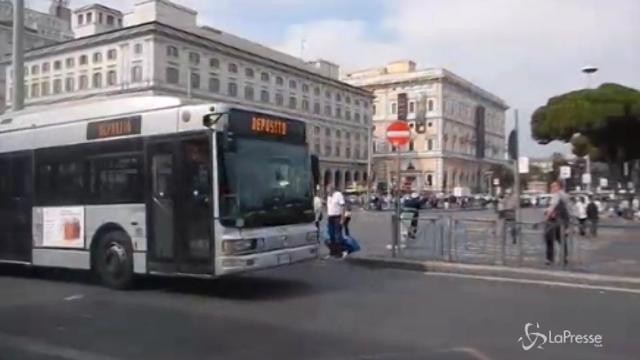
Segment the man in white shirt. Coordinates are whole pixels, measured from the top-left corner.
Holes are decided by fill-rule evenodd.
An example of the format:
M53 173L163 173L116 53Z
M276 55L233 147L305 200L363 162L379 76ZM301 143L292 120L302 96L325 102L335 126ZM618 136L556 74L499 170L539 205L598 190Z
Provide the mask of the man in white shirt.
M342 193L338 191L330 184L327 188L327 213L328 229L330 241L329 248L330 252L330 256L337 257L342 257L342 224L344 220L344 213L345 201Z

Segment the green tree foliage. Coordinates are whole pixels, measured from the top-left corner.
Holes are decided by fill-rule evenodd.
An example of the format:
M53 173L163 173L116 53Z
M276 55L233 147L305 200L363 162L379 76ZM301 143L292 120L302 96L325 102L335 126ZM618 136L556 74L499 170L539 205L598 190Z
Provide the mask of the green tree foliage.
M554 97L548 100L547 104L537 109L532 116L531 126L534 139L543 144L556 140L568 142L575 138L574 150L581 154L593 151L594 155L607 162L620 164L624 161L640 158L640 142L637 137L640 132L640 91L617 84L608 83L602 85L596 89L587 89L575 91ZM583 136L574 137L578 133ZM591 146L596 150L590 150Z
M510 167L503 165L494 164L490 169L492 173L492 178L494 179L498 178L500 182L500 186L504 189L512 187L514 183L514 176L513 171Z

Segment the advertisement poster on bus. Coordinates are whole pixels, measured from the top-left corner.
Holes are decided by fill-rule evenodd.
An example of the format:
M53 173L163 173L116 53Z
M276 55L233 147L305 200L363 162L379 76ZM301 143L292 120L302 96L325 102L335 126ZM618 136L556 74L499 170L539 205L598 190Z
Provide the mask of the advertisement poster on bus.
M47 208L43 209L43 247L70 248L84 248L84 207L60 207L58 208Z

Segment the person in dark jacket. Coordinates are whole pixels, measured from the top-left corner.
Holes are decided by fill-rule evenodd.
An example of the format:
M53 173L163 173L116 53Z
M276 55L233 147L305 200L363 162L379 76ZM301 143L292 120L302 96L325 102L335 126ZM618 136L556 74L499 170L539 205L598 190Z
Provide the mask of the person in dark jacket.
M589 199L589 203L587 206L587 218L589 222L590 226L590 231L592 236L595 237L597 236L597 230L599 218L599 211L598 207L594 201L594 197L590 197Z
M403 211L412 213L412 218L409 231L409 237L414 238L417 231L419 212L421 205L421 201L417 193L413 193L403 204Z

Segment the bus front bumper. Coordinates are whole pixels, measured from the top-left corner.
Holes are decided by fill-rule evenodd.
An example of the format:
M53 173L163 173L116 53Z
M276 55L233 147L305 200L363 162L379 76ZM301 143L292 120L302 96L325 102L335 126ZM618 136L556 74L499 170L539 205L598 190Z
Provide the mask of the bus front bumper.
M215 275L223 275L269 268L291 264L317 258L319 245L315 244L300 247L283 249L269 252L238 256L225 256L219 258L218 270Z

